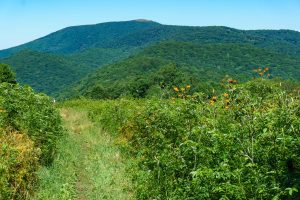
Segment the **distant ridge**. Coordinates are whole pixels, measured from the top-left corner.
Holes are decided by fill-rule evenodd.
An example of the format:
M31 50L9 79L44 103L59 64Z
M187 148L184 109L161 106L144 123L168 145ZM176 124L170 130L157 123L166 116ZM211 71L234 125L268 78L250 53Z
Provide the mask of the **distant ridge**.
M300 55L300 32L287 30L253 30L245 31L222 26L208 26L204 27L194 26L186 26L164 25L154 21L146 19L137 19L129 21L109 22L90 25L84 25L68 27L60 30L28 43L4 50L0 50L0 58L7 57L22 50L33 50L41 52L60 54L69 54L79 52L91 48L134 48L148 45L157 42L167 40L172 40L188 42L207 43L213 42L214 43L224 42L229 43L245 43L271 49L277 52L295 55Z

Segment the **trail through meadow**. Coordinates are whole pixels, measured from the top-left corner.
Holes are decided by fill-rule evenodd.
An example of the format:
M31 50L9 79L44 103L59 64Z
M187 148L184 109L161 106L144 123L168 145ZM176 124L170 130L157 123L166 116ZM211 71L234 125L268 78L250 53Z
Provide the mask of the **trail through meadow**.
M65 108L61 110L61 115L64 121L64 125L67 130L67 136L60 143L58 147L58 156L52 167L44 168L40 170L39 175L41 179L39 188L34 199L62 199L95 200L106 199L123 200L130 199L130 182L125 170L128 163L122 158L119 150L115 143L114 138L102 130L101 127L91 122L85 110Z

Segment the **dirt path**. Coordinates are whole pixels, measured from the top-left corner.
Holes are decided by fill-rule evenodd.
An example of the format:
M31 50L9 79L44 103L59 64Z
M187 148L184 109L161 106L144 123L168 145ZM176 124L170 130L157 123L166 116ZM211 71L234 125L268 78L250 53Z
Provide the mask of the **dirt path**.
M89 119L86 111L82 110L66 109L62 109L61 114L63 118L65 127L69 130L69 134L65 141L59 145L59 155L57 160L52 169L43 169L40 174L42 178L42 188L37 195L38 199L67 199L90 200L99 200L104 199L123 200L130 199L130 182L125 172L126 162L121 157L117 146L115 146L113 137L106 133L98 126L92 123ZM68 172L63 171L68 169Z

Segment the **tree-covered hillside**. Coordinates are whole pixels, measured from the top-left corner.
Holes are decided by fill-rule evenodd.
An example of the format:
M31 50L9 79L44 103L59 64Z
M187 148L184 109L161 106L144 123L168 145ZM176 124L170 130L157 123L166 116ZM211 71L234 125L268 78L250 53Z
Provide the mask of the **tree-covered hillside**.
M220 88L220 82L226 76L242 81L248 80L254 76L253 69L269 67L270 78L275 77L290 78L296 81L300 81L300 58L296 57L288 56L272 52L249 45L233 44L209 44L199 45L191 43L169 42L163 42L145 49L138 54L118 63L106 66L89 75L75 86L74 90L68 90L68 96L77 95L82 95L94 98L116 98L125 95L136 97L142 97L161 94L164 88L190 84L194 91L200 91Z
M69 27L50 34L46 36L28 43L9 49L0 51L0 57L6 57L14 53L25 49L29 49L43 52L47 52L63 54L68 54L78 52L91 48L129 48L146 46L153 43L165 40L171 40L198 43L200 44L207 43L235 43L252 44L256 46L269 49L286 54L296 55L300 55L300 33L296 31L286 30L269 30L247 31L218 26L199 27L164 25L152 21L142 20L135 20L131 21L102 23L93 25L88 25Z
M39 92L45 92L51 94L71 84L76 80L80 78L80 74L76 70L79 66L73 65L70 61L63 57L38 52L34 51L25 50L18 53L8 58L1 60L0 62L6 63L12 65L17 74L18 80L20 83L24 83L29 85Z
M86 49L99 47L99 48L109 46L105 44L111 43L118 40L126 35L127 35L147 29L154 26L160 26L160 24L153 22L129 21L125 22L116 22L104 23L92 25L88 25L69 27L63 29L31 42L12 48L0 52L0 57L4 57L21 50L28 49L34 50L42 52L47 52L63 54L68 54L78 52Z
M12 65L18 76L18 81L23 84L27 84L34 88L37 91L46 93L50 95L55 95L75 82L79 80L89 73L93 72L97 68L120 60L129 56L131 52L124 49L100 49L96 48L94 49L90 49L77 53L66 56L39 52L30 50L23 50L7 58L0 59L0 63L4 63Z

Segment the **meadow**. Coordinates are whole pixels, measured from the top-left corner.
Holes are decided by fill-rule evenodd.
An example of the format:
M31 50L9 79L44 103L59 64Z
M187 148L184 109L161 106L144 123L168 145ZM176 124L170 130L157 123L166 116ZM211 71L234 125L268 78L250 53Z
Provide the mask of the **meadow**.
M243 84L239 85L230 80L224 85L224 93L209 97L202 93L189 94L190 86L173 87L173 97L169 99L128 99L93 101L89 100L77 100L65 102L62 107L76 108L81 107L87 110L92 121L102 126L105 131L112 134L124 155L135 160L127 167L133 182L133 197L137 199L295 199L299 198L299 152L300 145L299 141L300 115L299 89L285 91L286 84L264 79L256 79Z
M6 65L1 65L3 79L0 84L0 138L1 142L0 153L0 199L140 199L274 199L299 199L300 177L300 94L299 85L278 79L269 79L268 68L254 70L259 76L249 81L239 84L237 80L227 78L222 81L222 90L212 91L208 94L201 92L193 92L193 86L188 84L174 85L168 89L168 96L155 96L147 98L134 98L129 96L108 100L95 100L82 98L55 103L51 98L43 94L36 93L28 86L21 86L15 80L15 76Z

